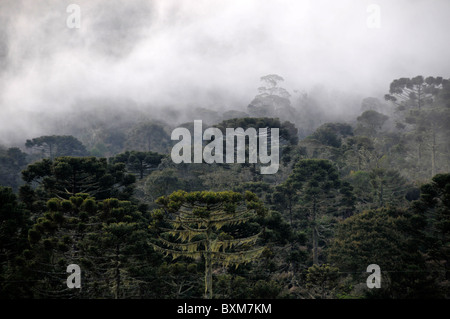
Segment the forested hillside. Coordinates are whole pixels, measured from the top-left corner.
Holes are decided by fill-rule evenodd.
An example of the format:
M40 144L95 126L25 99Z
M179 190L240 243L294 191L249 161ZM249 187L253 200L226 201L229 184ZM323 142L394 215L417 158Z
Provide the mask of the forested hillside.
M15 145L0 148L0 298L301 298L450 298L450 80L437 76L419 76L394 79L387 84L384 98L368 97L362 99L353 113L337 114L328 111L317 93L293 96L283 85L284 79L275 73L261 77L259 92L248 105L221 112L215 109L197 108L171 121L170 112L153 117L151 112L129 114L111 109L104 113L86 113L52 134L34 137ZM276 174L260 174L261 163L173 163L170 154L172 148L171 131L180 126L192 131L194 120L202 120L205 128L280 128L280 167ZM78 264L81 270L81 289L71 289L66 285L67 265ZM369 289L366 283L371 263L381 268L381 288Z

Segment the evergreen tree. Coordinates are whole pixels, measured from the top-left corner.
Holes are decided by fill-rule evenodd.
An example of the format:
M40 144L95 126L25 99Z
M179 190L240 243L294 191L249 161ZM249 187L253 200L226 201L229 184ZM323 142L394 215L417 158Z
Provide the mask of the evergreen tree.
M263 213L265 209L254 194L246 192L245 196L232 192L194 192L188 193L180 190L166 197L161 197L157 201L165 212L174 216L166 221L173 227L168 229L159 239L159 244L153 243L155 249L176 258L182 256L197 258L203 257L205 262L205 298L209 299L213 297L212 284L212 273L214 264L220 264L226 266L247 263L259 256L265 248L261 247L252 249L258 238L258 233L248 237L240 237L239 229L228 228L228 232L226 226L243 224L253 217L255 213ZM162 210L157 210L155 214L161 214Z
M113 164L108 164L105 158L85 157L61 157L53 159L44 159L29 165L22 173L24 181L30 185L38 185L40 189L44 192L45 199L49 199L55 197L68 199L78 193L86 193L99 199L104 199L110 197L117 197L123 199L129 199L133 191L134 176L125 172L125 164L121 163Z
M448 92L450 85L450 81L441 77L431 77L425 78L420 76L411 79L405 78L394 80L391 84L390 93L385 96L386 100L390 101L396 105L399 113L399 117L397 121L397 127L403 131L409 142L407 147L412 150L411 155L408 160L414 164L409 173L415 178L432 177L444 168L448 168L449 163L447 142L449 130L449 126L450 112L447 106L449 102L447 91Z
M12 187L16 192L23 182L21 179L21 172L25 167L28 161L27 154L23 153L18 147L8 148L5 152L0 152L0 184L3 186L7 186Z
M381 288L370 292L365 289L365 296L373 295L384 298L397 298L432 297L435 293L432 283L428 277L425 261L420 251L419 241L415 239L417 232L417 221L408 211L395 208L382 208L377 210L368 210L348 218L338 224L335 236L327 252L329 260L334 265L342 272L351 274L356 282L364 282L367 277L366 268L371 264L379 264L381 271Z
M261 80L265 85L258 88L259 94L254 98L248 106L248 111L252 116L259 117L269 117L280 118L284 120L291 120L296 114L295 109L291 106L290 97L290 93L285 89L277 85L284 80L281 76L274 74L271 74L261 77Z
M90 284L91 288L103 297L116 299L144 297L145 287L155 279L155 273L158 265L157 256L147 243L149 237L148 226L150 222L150 217L145 210L141 209L129 201L122 201L115 198L111 198L98 202L98 209L91 222L95 227L87 234L85 239L86 253L84 257L90 262L85 267L92 275L94 283Z
M97 207L95 199L86 194L77 194L66 199L53 198L47 201L45 214L38 217L28 233L28 238L31 248L29 262L29 266L35 273L33 278L36 282L33 288L36 298L69 298L92 297L91 291L83 284L96 280L84 272L86 263L89 259L85 255L84 240L88 231L92 231L91 221L96 212ZM83 271L82 289L69 289L66 284L66 267L71 264L78 264Z
M312 256L313 264L319 264L319 239L325 239L325 233L329 232L330 228L334 223L333 216L343 215L339 208L339 201L342 195L349 196L347 190L342 194L339 192L342 185L337 170L330 161L315 159L299 160L295 165L292 173L288 179L288 183L297 191L299 203L299 208L304 215L308 219L307 226L310 230L311 234Z
M319 265L315 264L308 268L306 278L307 285L306 286L313 297L317 297L321 299L333 298L336 292L338 284L339 274L339 269L328 264Z
M23 252L28 248L27 233L30 226L29 214L17 200L16 196L9 187L4 187L0 186L0 298L22 298L29 297L31 294L29 278L27 277L26 262Z
M413 202L412 206L417 218L422 223L416 228L421 231L415 236L422 239L422 246L429 265L430 270L435 272L436 276L436 285L445 298L450 297L450 287L449 283L450 277L450 174L439 174L434 176L431 182L421 186L421 191L420 200Z
M124 146L126 149L145 152L156 152L164 154L169 152L169 147L171 142L170 138L170 134L168 132L168 127L164 123L152 122L143 122L136 125L131 129L127 135L127 138L124 144Z
M79 140L72 136L63 136L53 135L51 136L43 136L26 141L25 146L30 149L34 151L39 151L44 158L48 158L52 159L56 157L67 156L87 156L87 151L83 144Z
M35 273L33 279L37 282L33 287L36 297L53 298L122 298L144 297L145 291L144 287L155 278L156 270L158 263L155 256L147 242L149 234L147 230L150 222L149 216L145 214L129 201L121 201L115 198L98 201L86 194L77 194L68 200L54 198L47 201L47 210L43 216L38 218L28 233L28 237L31 247L29 266ZM82 289L70 289L66 286L65 281L68 275L65 271L69 264L78 264L82 271Z
M358 123L358 127L355 130L357 134L369 136L375 136L382 128L384 124L388 119L388 116L385 115L373 110L367 110L360 115L357 119Z
M117 163L122 163L126 164L127 171L136 174L141 180L152 171L156 169L161 162L164 157L165 156L154 152L127 151L117 155L110 159L110 162L114 164Z

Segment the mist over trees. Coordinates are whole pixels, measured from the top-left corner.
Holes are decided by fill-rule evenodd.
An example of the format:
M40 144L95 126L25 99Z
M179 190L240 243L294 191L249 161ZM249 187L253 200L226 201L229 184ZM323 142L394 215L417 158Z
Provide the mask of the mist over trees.
M449 147L447 120L450 101L450 81L439 77L418 77L393 80L387 88L386 100L370 97L361 99L359 111L345 121L320 111L312 98L305 95L299 104L283 86L283 78L275 73L260 77L263 85L246 107L234 110L194 109L189 116L193 119L205 119L206 126L224 130L228 127L254 128L277 127L280 131L280 169L275 175L261 175L257 164L246 163L238 164L175 164L170 157L171 142L170 133L177 125L194 129L188 117L179 119L181 124L143 117L137 122L122 116L120 122L104 121L94 118L76 135L44 135L24 140L22 144L0 149L1 240L1 298L400 298L448 298L448 215L446 209L449 193ZM65 266L76 263L84 270L86 286L81 290L68 289L63 283L66 277ZM367 289L365 268L374 261L380 266L383 282L381 289ZM17 279L24 283L19 287L13 286ZM301 126L308 121L311 128ZM106 117L115 118L110 111Z
M450 88L449 1L376 0L376 4L358 0L284 1L262 0L132 0L120 1L0 0L0 299L369 299L449 299L450 293ZM172 151L179 159L194 154L194 163L173 160ZM229 129L233 129L233 147L225 133ZM81 287L76 286L78 266L81 272ZM274 167L277 173L264 174Z

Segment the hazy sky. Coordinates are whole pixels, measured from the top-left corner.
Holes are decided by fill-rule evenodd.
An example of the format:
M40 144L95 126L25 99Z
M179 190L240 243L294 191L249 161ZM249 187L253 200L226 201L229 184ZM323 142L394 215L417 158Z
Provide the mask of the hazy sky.
M308 90L318 84L348 93L357 93L363 96L377 96L386 92L392 79L417 75L450 77L450 0L315 0L311 1L291 0L121 0L69 0L0 0L0 143L5 143L20 132L38 133L45 123L30 123L37 112L65 112L79 106L80 102L104 99L122 101L127 100L144 107L172 105L180 108L199 107L218 107L245 108L257 92L261 76L274 73L285 78L283 85L288 90ZM81 28L67 27L67 6L74 3L81 9ZM370 4L376 4L380 10L379 28L369 28L368 18L373 17L374 11L367 12Z

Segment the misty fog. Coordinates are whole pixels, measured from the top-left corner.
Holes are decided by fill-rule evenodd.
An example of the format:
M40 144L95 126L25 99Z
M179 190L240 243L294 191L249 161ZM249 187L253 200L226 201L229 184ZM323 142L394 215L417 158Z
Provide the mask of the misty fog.
M382 100L392 79L424 75L450 77L450 45L448 40L450 0L338 0L301 1L247 0L152 0L103 1L73 0L0 0L0 144L22 146L26 139L45 134L63 134L67 128L86 126L91 118L107 121L137 121L143 118L163 120L175 125L188 119L194 109L204 108L223 112L227 110L247 111L247 106L257 94L261 76L276 73L285 79L280 85L290 93L292 107L301 107L301 96L305 93L314 98L318 108L324 109L330 118L349 119L361 112L361 101L366 97L376 97ZM65 11L71 2L80 6L81 28L69 28L66 21L71 14ZM379 28L370 28L367 22L372 13L367 11L371 3L380 7Z

